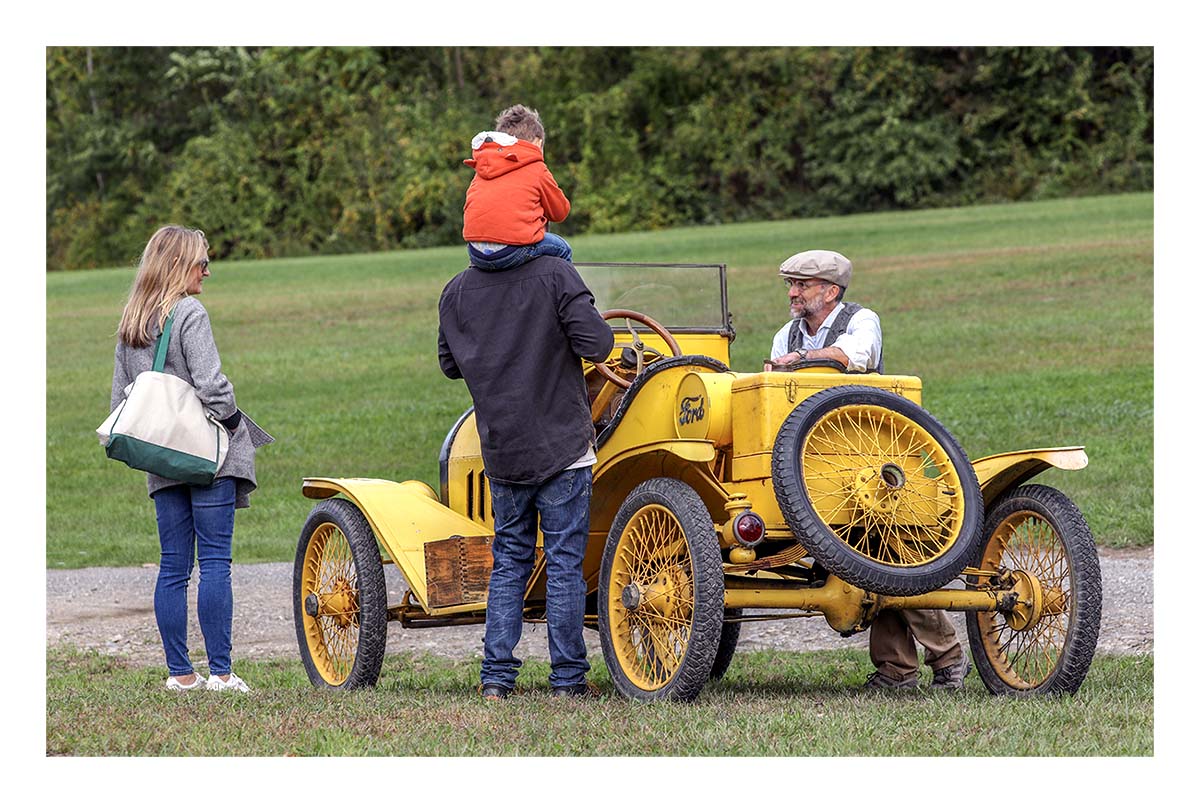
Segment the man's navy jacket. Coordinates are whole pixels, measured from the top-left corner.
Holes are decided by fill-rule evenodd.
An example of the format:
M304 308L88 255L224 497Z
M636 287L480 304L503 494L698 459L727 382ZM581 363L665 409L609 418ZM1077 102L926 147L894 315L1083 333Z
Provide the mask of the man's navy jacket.
M490 271L472 267L455 276L444 289L439 302L439 362L444 375L465 380L473 400L486 474L493 480L522 484L541 484L584 456L595 435L580 358L599 362L608 358L614 343L612 329L595 308L593 296L572 264L556 257L540 257L510 269Z

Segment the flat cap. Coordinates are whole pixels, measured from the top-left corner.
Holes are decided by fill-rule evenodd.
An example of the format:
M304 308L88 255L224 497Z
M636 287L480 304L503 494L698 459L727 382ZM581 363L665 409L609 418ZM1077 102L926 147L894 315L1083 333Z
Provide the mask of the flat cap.
M848 287L851 278L852 268L851 261L838 252L825 250L809 250L792 255L780 265L779 275L790 277L822 279L844 288Z

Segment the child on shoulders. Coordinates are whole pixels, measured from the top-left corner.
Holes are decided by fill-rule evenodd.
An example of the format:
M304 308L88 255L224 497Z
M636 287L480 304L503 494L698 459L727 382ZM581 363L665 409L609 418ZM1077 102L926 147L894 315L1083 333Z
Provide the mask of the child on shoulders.
M549 221L561 222L568 216L570 204L545 163L543 156L545 132L537 111L516 104L503 111L496 120L496 130L479 132L472 140L472 158L463 161L477 173L468 188L464 210L464 235L471 265L484 270L502 270L514 267L540 256L554 256L570 261L573 255L569 244L562 238L546 231Z

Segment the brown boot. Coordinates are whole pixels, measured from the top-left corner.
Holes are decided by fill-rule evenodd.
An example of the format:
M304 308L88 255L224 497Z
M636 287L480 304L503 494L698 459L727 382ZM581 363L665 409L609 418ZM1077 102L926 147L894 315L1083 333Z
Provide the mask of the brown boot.
M972 668L969 660L964 652L959 663L940 669L934 670L931 688L952 691L958 691L963 689L966 676L970 673Z
M918 677L915 673L909 677L902 679L896 679L884 674L880 670L870 674L863 688L870 690L879 690L906 689L918 687Z

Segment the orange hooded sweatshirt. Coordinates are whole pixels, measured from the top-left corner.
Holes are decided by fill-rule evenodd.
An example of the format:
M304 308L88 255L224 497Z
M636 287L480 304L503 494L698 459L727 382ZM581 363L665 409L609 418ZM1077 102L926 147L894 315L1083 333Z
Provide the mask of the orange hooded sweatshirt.
M476 173L467 191L465 204L463 238L469 242L490 242L518 245L540 242L544 237L547 221L560 222L566 218L571 206L544 162L541 149L532 143L497 132L481 132L473 141L473 158L464 160L464 164L473 167Z

